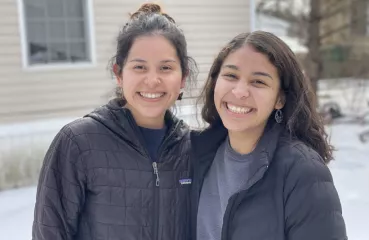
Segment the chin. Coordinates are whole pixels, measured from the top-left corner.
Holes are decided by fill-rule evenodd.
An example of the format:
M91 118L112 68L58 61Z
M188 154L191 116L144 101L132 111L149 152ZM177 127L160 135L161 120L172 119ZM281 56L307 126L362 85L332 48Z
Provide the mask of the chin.
M249 124L245 122L237 122L229 120L224 120L222 119L223 124L225 128L229 131L236 132L244 132L252 129L256 129L254 128L258 126L256 126L253 124Z
M244 132L249 130L250 129L252 128L245 127L233 126L225 125L225 127L228 131L233 132Z

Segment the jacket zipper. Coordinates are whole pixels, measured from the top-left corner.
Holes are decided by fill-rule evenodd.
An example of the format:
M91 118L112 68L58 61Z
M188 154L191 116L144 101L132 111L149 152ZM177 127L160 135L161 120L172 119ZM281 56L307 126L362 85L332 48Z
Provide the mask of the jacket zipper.
M157 162L153 162L152 165L154 174L156 178L155 183L154 190L154 205L153 203L154 208L154 212L153 221L154 219L153 225L154 229L153 230L153 235L156 240L160 237L158 236L159 230L158 232L159 224L160 215L159 217L160 211L160 204L159 200L160 188L159 189L160 183L159 173L158 169Z
M153 221L154 219L153 228L154 226L153 233L154 239L157 240L159 239L159 229L160 223L159 225L160 215L160 179L159 174L158 163L153 161L152 165L153 171L155 178L155 185L153 189L154 193L154 212ZM162 143L159 147L158 154L158 160L161 159L163 150L163 146L165 146L165 142L169 140L175 131L176 127L177 129L178 123L174 128L169 134L168 137L164 139ZM149 155L148 155L150 159L151 159Z
M157 162L153 162L146 148L144 153L146 156L152 163L153 172L155 177L155 186L153 187L154 201L154 205L153 203L154 208L153 223L153 232L154 240L158 240L159 238L159 232L160 208L160 204L159 200L160 196L160 180L159 175L158 164ZM181 121L179 121L173 128L169 134L163 141L159 147L158 153L158 159L160 159L162 154L164 143L170 139L175 131L179 125ZM138 132L139 132L138 128L132 116L129 116L129 119L136 130ZM138 134L139 139L143 144L143 140L140 134Z
M154 161L152 165L153 167L154 175L156 175L156 187L159 187L160 183L159 173L158 170L157 163L155 162Z

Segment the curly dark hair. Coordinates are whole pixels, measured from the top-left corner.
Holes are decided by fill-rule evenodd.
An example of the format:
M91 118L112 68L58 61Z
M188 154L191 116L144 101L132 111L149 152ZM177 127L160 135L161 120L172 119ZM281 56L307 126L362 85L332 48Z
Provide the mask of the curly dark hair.
M204 88L197 103L203 105L201 113L202 119L209 124L213 125L219 122L220 118L215 106L214 99L214 90L221 67L224 61L229 54L246 45L253 47L258 52L263 54L268 57L269 61L277 68L279 77L281 82L280 86L285 95L285 106L281 109L285 120L281 123L289 133L291 137L295 138L303 142L319 153L327 165L332 158L333 147L328 143L328 135L325 131L322 119L317 111L317 104L316 97L309 79L305 76L301 67L295 55L289 47L279 38L271 33L260 31L256 31L252 33L242 33L233 38L220 52L213 63Z

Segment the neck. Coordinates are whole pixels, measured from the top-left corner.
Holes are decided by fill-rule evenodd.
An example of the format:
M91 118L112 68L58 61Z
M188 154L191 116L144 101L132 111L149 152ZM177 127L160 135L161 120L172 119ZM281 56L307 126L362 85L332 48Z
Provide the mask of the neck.
M130 110L137 125L144 128L155 129L161 129L165 126L165 122L164 119L165 113L164 113L157 117L147 117L143 116L138 112L133 109L132 109L127 103L126 108Z
M256 147L258 142L262 135L264 131L264 127L260 127L262 128L256 128L245 131L240 132L238 131L228 131L229 138L231 147L237 152L241 154L248 154L252 152Z
M165 124L164 123L164 115L161 119L147 118L145 118L145 120L140 119L136 118L135 119L137 125L144 128L153 129L160 129L164 128Z

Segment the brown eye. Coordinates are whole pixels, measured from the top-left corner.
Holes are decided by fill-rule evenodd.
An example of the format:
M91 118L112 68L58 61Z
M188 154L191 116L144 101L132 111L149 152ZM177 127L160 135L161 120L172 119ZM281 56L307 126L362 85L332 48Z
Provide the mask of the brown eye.
M264 81L260 80L256 79L258 80L254 80L253 82L255 85L262 86L266 85L266 83Z
M226 74L221 75L231 80L235 80L239 78L234 74L230 73L226 73Z
M145 66L141 65L136 65L135 64L134 69L140 70L144 70L145 68Z
M163 66L159 69L162 71L170 71L172 68L169 66Z

